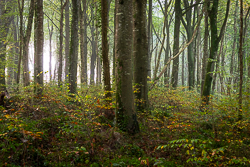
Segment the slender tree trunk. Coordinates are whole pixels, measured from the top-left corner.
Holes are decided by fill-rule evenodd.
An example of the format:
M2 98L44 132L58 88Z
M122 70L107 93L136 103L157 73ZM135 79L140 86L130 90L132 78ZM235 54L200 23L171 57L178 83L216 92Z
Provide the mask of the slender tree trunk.
M90 69L90 83L93 84L94 84L95 75L96 59L97 58L96 51L95 32L94 34L95 29L95 25L94 21L96 21L92 18L94 18L94 14L93 9L92 7L91 10L92 24L91 28L92 42L91 40L92 48L91 62Z
M174 34L174 38L173 51L173 55L176 55L179 51L179 39L180 27L180 23L182 15L181 6L181 2L180 0L176 0L175 3L175 17ZM175 60L174 58L172 72L171 84L173 88L176 88L178 83L178 78L179 62L179 58L178 56Z
M63 15L64 13L63 12L66 5L68 1L69 0L65 0L67 1L63 4L63 0L61 0L61 4L60 19L60 28L59 43L59 60L58 64L59 62L58 77L58 86L61 86L62 84L62 74L63 58L63 54L62 56L63 52L63 21L64 15Z
M23 12L24 4L24 0L20 1L18 1L18 5L20 18L19 37L20 44L19 45L19 51L18 64L17 71L18 69L17 76L17 84L21 83L20 82L21 67L21 63L23 52ZM17 89L18 91L18 87L17 85Z
M20 35L18 33L18 21L19 23L18 18L19 18L17 15L16 19L16 23L14 23L14 36L15 46L15 50L14 54L15 54L14 58L14 62L16 69L14 71L14 79L17 83L17 77L18 71L17 73L18 69L17 66L18 68L19 49L17 48L21 47L19 45L18 38L20 38Z
M120 13L116 17L116 36L115 43L116 53L115 51L116 57L116 115L117 125L121 130L126 131L131 134L139 133L139 126L135 109L134 102L132 84L132 60L131 62L132 56L132 43L133 39L132 24L132 0L128 0L124 1L116 0L116 13Z
M69 85L70 91L68 92L74 94L76 93L77 83L77 71L78 53L78 48L79 44L78 37L78 9L79 1L77 0L72 0L72 16L71 29L71 33L70 50L70 55L69 60L70 64L69 69L69 75L70 87Z
M104 85L105 95L105 99L108 105L111 101L112 102L111 88L110 79L110 70L108 54L109 52L108 40L107 36L108 32L108 4L106 0L101 0L102 10L101 18L102 26L102 50L103 68L103 75Z
M149 78L150 81L151 78L151 61L152 53L151 49L152 39L152 32L151 34L152 30L152 0L149 0L149 6L148 21L148 31L147 29L148 33L148 74L147 74Z
M86 11L87 9L86 0L83 0L83 9L79 12L81 12L80 21L80 37L81 59L81 83L83 84L87 84L87 16Z
M242 95L243 79L243 0L240 0L240 33L239 46L240 44L239 49L239 60L240 64L239 67L240 75L239 92L239 103L238 116L238 120L242 120L243 117L242 112L243 114L242 109Z
M49 49L50 47L49 52L49 61L50 59L49 64L49 79L51 83L52 80L52 42L53 28L53 24L51 25L51 29L49 25L49 21L48 19L48 23L49 37Z
M23 36L23 68L23 78L24 86L26 86L30 85L30 73L28 63L29 65L29 55L28 57L29 49L29 42L30 40L32 27L34 14L34 4L35 4L34 0L31 0L30 3L30 7L28 21L26 30L25 35L26 36Z
M182 86L184 86L185 85L184 80L184 61L185 51L183 51L182 54ZM184 42L184 34L182 37L182 41Z
M134 40L133 45L134 45L133 49L134 65L134 82L136 93L135 91L136 106L136 110L143 112L146 108L147 110L148 102L148 89L147 85L148 65L148 43L146 25L146 8L147 0L142 0L140 1L134 0L133 5L134 3L134 31L133 29L134 35L133 33Z
M233 41L232 52L230 64L230 75L228 79L227 88L227 93L230 97L231 96L232 82L233 78L232 78L234 70L235 59L236 45L237 27L237 19L238 15L237 17L238 5L238 1L234 2L236 3L235 5L234 20L234 37Z
M69 3L70 2L66 3L65 10L65 80L66 82L70 81L68 80L69 76L68 78L69 72L69 49L70 33L69 18Z
M36 0L36 5L37 29L36 34L37 32L36 38L37 36L36 47L36 54L34 57L35 64L34 67L34 77L36 85L36 90L37 95L41 95L42 94L43 78L43 47L44 41L43 24L43 0Z
M205 11L204 9L205 13L205 17L204 20L205 24L204 41L203 51L202 66L201 84L201 96L203 96L203 91L205 80L207 64L208 52L208 43L209 33L208 26L209 28L208 19L208 0L206 0L204 1Z

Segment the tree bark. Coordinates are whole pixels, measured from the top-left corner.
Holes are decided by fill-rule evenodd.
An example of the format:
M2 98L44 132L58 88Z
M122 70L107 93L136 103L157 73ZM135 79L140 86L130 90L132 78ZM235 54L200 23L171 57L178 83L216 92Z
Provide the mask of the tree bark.
M86 4L86 0L83 0L83 10L79 11L81 12L80 21L80 38L81 58L81 83L83 84L87 84L87 22L86 18L87 16L86 12L87 8Z
M239 101L238 105L239 103L238 116L238 120L242 120L243 116L242 113L243 115L242 108L242 95L243 79L243 0L240 0L240 33L239 46L240 44L239 49L239 60L240 64L239 67L240 75L239 92Z
M116 0L116 13L120 15L116 15L116 36L115 43L116 53L115 51L116 57L116 119L117 125L120 129L129 133L130 134L134 134L139 132L139 126L135 109L134 102L132 84L132 60L131 62L132 56L132 43L133 39L132 24L132 4L133 4L132 0L128 0L124 1Z
M69 74L69 51L70 49L69 50L70 45L69 47L70 39L70 32L69 17L69 2L68 2L65 7L65 80L67 84L69 81L69 76L68 78Z
M42 94L43 78L43 46L44 42L43 23L43 0L36 0L36 14L37 26L36 35L37 39L36 44L36 54L34 57L35 64L34 65L34 78L36 86L35 89L36 89L35 91L37 95L41 95Z
M175 3L175 17L174 34L174 38L173 51L173 55L176 55L179 51L179 39L180 27L180 23L182 15L181 6L181 2L180 0L176 0ZM178 83L178 78L179 62L179 58L178 56L175 60L174 58L172 72L171 84L173 88L176 88Z
M147 0L134 0L133 5L134 3L134 25L133 36L134 40L133 45L134 45L133 49L134 65L134 83L136 106L136 110L139 111L143 112L147 109L148 103L148 89L147 85L148 65L148 43L146 25L146 8Z
M76 94L77 82L77 71L78 53L78 48L79 44L78 37L78 9L79 1L77 0L72 0L72 16L71 29L71 33L70 50L70 55L69 60L70 64L69 69L69 75L70 87L69 85L70 90L69 93L74 94Z
M107 103L108 106L110 102L112 102L111 88L110 79L110 70L108 54L109 53L108 38L107 39L108 31L108 2L105 0L101 0L102 10L101 18L102 28L102 51L103 69L103 75L104 85L105 95L105 99Z
M58 64L59 62L58 75L58 86L61 86L62 84L62 74L63 58L63 54L62 56L63 52L63 21L64 15L63 15L64 13L63 12L65 7L68 2L68 0L66 0L66 1L63 5L63 0L61 0L61 4L60 17L60 28L59 43L59 60Z

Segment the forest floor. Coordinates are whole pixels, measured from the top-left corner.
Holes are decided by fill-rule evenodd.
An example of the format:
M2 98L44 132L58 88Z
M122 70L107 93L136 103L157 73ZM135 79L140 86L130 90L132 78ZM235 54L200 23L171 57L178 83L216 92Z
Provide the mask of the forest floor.
M107 119L101 114L100 110L104 104L103 99L104 91L99 87L84 87L79 90L79 96L72 100L67 94L66 87L59 88L56 86L46 85L43 91L44 93L42 97L36 97L32 90L32 86L21 90L20 94L11 94L12 98L6 101L6 108L0 106L0 166L9 166L13 167L18 166L82 166L97 167L102 166L115 167L152 167L181 166L185 167L192 166L250 166L250 111L246 109L249 108L250 99L245 97L243 112L243 121L237 121L237 95L233 94L230 97L225 95L215 95L207 109L206 112L200 112L200 95L195 91L183 91L184 87L176 90L158 87L149 92L149 99L150 105L148 113L138 113L138 119L140 127L140 133L133 135L129 135L113 126L114 122Z

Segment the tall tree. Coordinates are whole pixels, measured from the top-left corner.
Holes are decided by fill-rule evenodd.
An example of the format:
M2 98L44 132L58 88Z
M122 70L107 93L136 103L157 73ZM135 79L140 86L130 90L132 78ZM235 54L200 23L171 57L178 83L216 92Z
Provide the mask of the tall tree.
M64 12L63 12L65 7L68 2L68 0L66 0L66 1L63 5L63 0L61 0L61 4L60 19L60 28L59 43L59 60L58 64L59 62L58 75L58 85L60 86L62 83L62 74L63 58L63 54L62 56L63 48L63 24Z
M109 52L108 41L107 37L108 31L108 1L106 0L101 0L101 4L102 8L101 7L102 12L101 14L102 32L102 50L103 68L104 86L105 94L105 98L107 102L111 102L112 95L111 94L110 74L110 70L108 54Z
M0 31L1 29L0 38L0 75L0 91L6 89L5 73L6 55L6 50L7 44L6 40L9 30L9 28L11 21L14 17L8 15L11 11L11 6L13 2L12 0L0 0Z
M80 10L80 37L81 59L81 82L83 85L83 83L87 84L87 16L86 11L87 9L86 0L83 0L82 3L83 9Z
M134 10L134 28L133 32L134 32L133 36L134 40L133 46L134 52L133 50L134 64L134 82L135 90L136 110L139 111L143 111L147 108L148 102L148 89L147 85L148 65L148 43L146 25L146 8L147 0L133 0Z
M204 34L204 38L203 51L202 66L201 83L201 96L202 94L205 81L206 71L207 62L208 54L208 44L209 32L208 25L209 27L208 20L208 0L204 0L204 10L205 16L204 21L205 27Z
M146 74L150 77L148 78L151 78L151 59L152 55L151 51L152 35L151 36L152 32L152 0L149 0L148 4L149 3L148 21L148 31L147 29L148 33L148 74Z
M208 14L210 19L211 35L211 46L210 51L208 65L207 63L206 75L203 90L202 96L203 96L202 100L204 104L208 104L209 103L209 99L212 81L213 71L212 65L214 64L214 60L216 56L218 49L219 43L223 35L225 29L229 11L230 5L230 0L227 1L227 7L225 16L223 24L220 30L220 33L218 37L217 28L217 20L218 12L219 0L213 0L213 4L211 8L211 9L208 10Z
M175 17L174 34L174 38L173 51L173 55L176 55L179 51L179 39L180 27L180 23L182 15L181 4L181 0L175 0ZM173 62L172 72L172 76L171 81L172 87L176 88L178 83L178 77L179 61L179 57L177 57Z
M36 86L35 89L37 90L35 90L38 96L42 94L43 78L43 46L44 42L43 23L43 0L36 0L36 19L37 23L36 38L37 36L36 45L36 53L34 57L34 63L35 61L34 68L34 78Z
M232 53L230 63L230 75L228 79L227 88L227 94L230 95L231 95L231 87L233 86L231 86L233 78L233 76L232 78L234 70L235 58L236 48L237 32L237 25L238 25L237 21L238 13L237 15L238 11L238 1L235 1L235 5L234 18L234 29L233 40Z
M241 120L243 116L242 115L242 94L243 78L243 0L240 0L240 33L239 46L240 44L239 49L239 61L240 63L239 67L240 75L239 92L239 103L238 116L238 120Z
M90 72L90 83L93 84L94 84L95 73L96 61L97 56L96 51L96 49L97 45L96 47L95 36L96 38L95 29L95 23L94 10L92 6L91 9L91 14L92 24L90 30L91 28L91 32L92 38L91 37L92 53L91 57ZM95 6L94 4L91 5Z
M68 78L69 72L69 50L70 32L69 17L69 3L66 3L65 10L65 78L66 82L70 81L68 80L69 76Z
M53 28L53 23L50 28L49 21L48 19L48 23L49 37L49 49L50 47L49 52L49 76L50 82L52 79L52 42Z
M70 59L69 73L70 87L69 85L70 90L70 94L71 93L75 94L76 93L77 83L77 70L78 52L78 48L79 44L78 37L78 10L79 0L72 0L72 14L71 29L71 33L70 50Z
M24 86L28 86L30 83L30 78L29 65L29 58L28 54L29 52L29 45L31 34L32 27L34 14L34 10L35 0L31 0L30 3L29 14L27 26L25 33L23 33L23 52L22 57L23 57L22 61L23 65L23 78Z
M132 0L116 0L116 13L120 15L116 15L116 28L115 26L116 33L115 46L116 52L115 50L116 58L116 119L117 125L121 130L126 131L131 134L135 134L135 133L139 132L139 126L135 109L134 102L132 84L132 60L131 62L132 56L132 43L133 39L132 24L132 4L133 4Z
M191 9L194 4L192 4L193 2L192 0L189 4L189 1L187 0L183 0L184 4L184 5L187 10L185 13L185 17L186 23L183 18L182 16L181 18L182 24L183 24L187 34L187 38L189 42L191 40L195 25L194 26L195 14L197 8L194 8L194 10ZM188 82L189 90L190 90L194 87L195 77L195 56L193 48L194 48L193 41L188 47L188 67ZM195 2L198 3L199 3L199 1ZM197 5L196 3L195 5ZM193 18L192 17L193 15ZM193 20L193 23L192 21Z

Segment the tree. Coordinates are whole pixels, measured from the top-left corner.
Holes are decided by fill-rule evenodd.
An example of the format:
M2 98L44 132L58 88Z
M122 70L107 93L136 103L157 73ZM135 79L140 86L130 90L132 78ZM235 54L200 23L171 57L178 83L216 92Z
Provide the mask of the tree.
M102 12L101 14L102 32L102 52L103 68L104 86L105 94L105 98L107 102L107 103L113 101L111 100L112 96L111 93L110 76L110 70L108 54L109 50L108 43L107 35L108 31L108 1L104 0L101 0L101 4L102 8L101 7Z
M97 56L96 51L96 47L97 47L96 45L95 38L97 34L95 34L95 26L94 11L93 7L91 7L91 14L92 24L90 30L91 28L91 33L92 37L91 39L92 53L91 57L90 72L90 83L93 84L94 84L95 73L96 61ZM93 6L95 5L93 4L92 4Z
M208 14L210 19L211 35L211 45L209 57L207 65L206 74L203 90L202 97L204 98L202 98L203 103L207 105L209 103L209 99L212 81L213 71L212 65L214 64L214 60L216 56L218 49L219 43L223 35L225 29L229 11L230 4L230 0L227 1L227 7L225 16L222 27L221 28L219 36L218 37L217 28L217 20L218 10L219 0L213 0L213 4L211 8L211 9L208 10Z
M43 0L36 0L36 11L35 9L36 14L37 28L36 32L35 30L37 40L36 41L35 48L36 46L36 53L34 56L34 63L35 61L34 68L34 78L36 86L35 87L37 95L41 95L42 93L43 79L43 46L44 42L43 23Z
M65 10L65 78L66 82L68 82L69 68L69 49L70 51L69 47L70 33L69 18L69 3L70 2L66 3Z
M204 21L205 25L204 36L203 53L202 64L202 68L201 85L201 95L202 95L204 83L205 83L206 69L207 64L208 52L208 40L209 34L208 25L209 27L208 22L208 0L205 0L204 3L204 10L205 16Z
M35 0L31 0L30 3L29 15L28 20L27 26L25 34L23 34L23 52L22 57L23 57L22 61L23 67L23 80L24 86L28 86L30 83L30 78L29 65L28 67L29 61L29 55L28 57L29 50L29 42L30 40L32 27L34 14L34 10ZM24 3L23 1L22 3ZM23 31L22 33L24 33Z
M152 0L149 0L148 4L149 3L148 21L148 31L147 29L148 33L148 74L147 74L150 79L151 79L151 59L152 55L151 51L152 35L151 36L152 32Z
M63 12L65 7L68 2L68 0L66 0L66 1L63 5L63 0L61 0L61 9L60 13L61 11L60 16L60 29L59 44L59 61L58 76L58 85L60 86L62 83L62 68L63 60L62 62L63 57L62 53L63 49L63 18L64 18L63 14L64 14Z
M175 17L174 34L174 38L173 51L173 55L176 55L179 51L179 39L180 27L180 23L182 15L181 6L181 2L180 0L176 0L175 3ZM172 72L172 76L171 81L172 87L176 88L178 83L178 76L179 62L179 58L177 57L173 62Z
M5 80L5 76L6 52L7 42L5 41L9 31L9 27L11 23L11 20L15 17L9 16L9 14L11 11L11 6L13 2L12 0L0 0L0 37L0 63L1 61L0 68L0 91L4 91L2 90L6 89Z
M74 94L76 93L77 83L77 70L78 52L78 48L79 44L78 37L78 9L79 1L77 0L72 0L72 14L71 29L71 33L70 50L70 56L69 60L70 64L69 69L69 80L70 84L69 89L70 87L70 93Z
M87 9L86 0L84 0L82 1L83 5L83 9L80 10L81 15L80 16L80 38L81 44L80 42L81 54L81 81L82 85L83 83L87 84L87 15L86 11Z
M240 0L240 33L239 46L240 44L239 49L239 56L240 66L239 64L240 75L239 92L239 103L238 116L238 120L241 120L243 116L242 115L242 94L243 78L243 0Z
M134 87L135 91L136 109L138 111L143 111L147 108L148 102L148 89L147 85L148 65L148 43L146 27L146 8L147 0L135 0L133 1L134 7L134 32L133 36L134 40L133 46L134 52L133 50L134 64Z
M195 7L193 11L192 8L192 6L195 4L192 4L193 1L190 2L190 5L188 1L189 0L184 0L184 5L187 11L185 12L186 18L185 16L186 22L184 20L182 16L181 18L182 24L183 24L187 34L187 38L189 42L191 40L195 25L194 24L196 8ZM188 47L188 82L189 90L190 90L194 87L195 77L195 58L194 54L193 45L194 44L192 41ZM197 1L196 6L198 2L199 4L199 1ZM192 18L193 15L193 19ZM191 21L193 20L193 22Z
M117 125L121 130L126 131L131 134L135 134L135 133L139 132L139 126L135 109L134 102L132 84L132 69L131 65L132 61L131 62L132 56L132 40L133 35L132 28L132 4L133 4L132 0L128 0L124 1L116 0L116 13L120 15L116 15L116 25L115 29L116 37L115 41L116 67L116 119Z
M51 82L52 80L52 42L53 28L53 23L50 28L49 21L48 19L48 23L49 37L49 49L50 47L49 51L50 55L49 58L50 56L49 60L50 58L49 65L49 77Z

